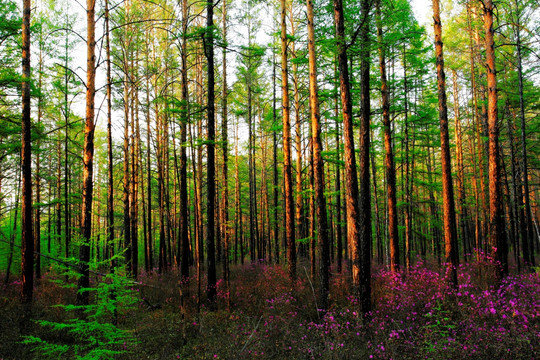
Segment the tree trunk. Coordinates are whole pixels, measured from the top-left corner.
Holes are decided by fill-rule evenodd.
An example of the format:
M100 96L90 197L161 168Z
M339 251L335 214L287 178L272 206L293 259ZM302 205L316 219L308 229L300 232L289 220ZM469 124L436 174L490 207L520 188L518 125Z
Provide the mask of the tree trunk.
M21 273L22 277L21 286L21 301L24 303L31 303L33 296L34 272L34 242L32 225L32 178L31 145L31 105L30 84L31 80L30 53L30 34L31 4L31 0L23 0L23 7L22 38L22 100L21 147L22 183L22 209L21 228L22 232L21 237Z
M494 258L499 263L496 266L496 275L499 278L508 273L507 252L502 204L501 197L501 184L499 150L499 137L498 120L497 97L497 87L495 61L494 44L493 14L494 6L492 0L486 0L484 3L484 20L487 74L488 98L488 122L489 144L489 188L490 220L489 239Z
M535 265L534 252L534 240L530 200L528 167L526 137L525 112L524 105L523 82L522 57L522 50L520 24L521 22L518 13L517 26L515 28L517 44L518 77L519 81L520 118L521 142L521 155L522 153L521 174L522 184L519 190L521 194L519 203L520 205L520 216L524 219L521 223L522 249L525 264ZM516 8L520 7L517 0L516 1Z
M457 236L456 219L451 167L447 108L443 52L442 33L442 27L440 17L439 0L433 0L434 24L436 56L436 61L438 85L439 114L441 145L441 161L442 173L443 195L443 215L445 246L445 262L447 265L447 276L449 282L453 288L457 288L457 267L459 263L459 257L457 249Z
M284 174L285 219L288 266L288 274L290 279L293 280L296 278L296 249L294 229L294 217L292 179L291 152L290 106L289 101L288 67L287 54L287 49L288 43L286 29L286 4L287 0L281 0L281 61L282 83L283 130Z
M108 254L106 255L113 259L115 250L114 249L114 197L113 162L112 135L112 89L111 66L110 41L109 14L109 1L105 0L105 16L106 62L106 71L107 123L107 158L108 162L107 171L107 241ZM111 267L113 271L116 266L116 262L114 259L111 263Z
M91 223L93 192L93 166L94 144L94 109L95 87L95 12L95 0L87 0L87 82L86 105L86 115L84 149L83 162L84 167L83 172L83 189L82 220L81 224L83 241L79 249L79 255L81 276L78 281L78 286L77 303L80 305L88 305L89 301L89 292L85 290L89 287L89 272L90 248L92 221Z
M278 148L277 135L277 120L276 97L276 66L275 51L273 51L273 64L272 68L273 73L272 78L273 93L272 97L273 109L273 131L272 135L273 143L273 235L274 239L275 263L279 265L280 259L279 234L278 213L278 199L279 193L278 186L278 169L277 152Z
M124 106L124 128L123 151L124 156L123 167L123 202L124 206L123 219L123 227L124 243L126 266L126 270L128 274L132 274L131 263L132 265L131 231L130 208L130 176L129 171L130 167L129 148L129 65L129 61L126 57L124 60L124 92L123 96ZM128 46L125 43L126 51Z
M370 40L369 35L370 27L369 14L371 6L371 1L367 0L362 0L361 5L363 17L360 32L360 40L362 45L360 53L361 59L360 67L361 87L361 105L360 144L359 178L360 182L359 210L360 210L359 224L360 238L359 236L360 252L360 256L359 293L362 311L365 316L371 311L371 197L370 174L369 168L370 160L369 154L370 150L370 75L369 71L370 63Z
M215 206L216 200L215 177L215 110L214 87L215 83L214 76L214 44L213 1L209 1L207 5L207 20L205 38L205 53L207 60L207 79L208 83L207 96L207 130L208 134L207 151L207 247L208 278L207 289L207 296L208 300L212 305L215 301L217 292L216 285L215 241L215 231L214 227L215 219Z
M308 41L309 67L309 91L311 122L311 131L313 152L313 167L315 191L317 226L318 240L320 255L319 271L321 288L320 290L321 294L320 307L325 310L328 309L329 283L329 270L330 264L326 202L324 194L324 166L321 153L322 149L319 105L317 79L316 57L315 50L314 21L313 0L307 0Z
M336 37L338 56L338 68L340 75L340 84L344 132L344 136L346 191L346 205L347 237L348 247L351 249L353 292L357 296L360 292L360 285L361 281L360 268L361 263L360 254L360 235L358 179L357 173L356 164L353 134L352 111L352 104L349 79L348 62L346 50L343 7L342 0L334 0L334 18L336 29Z
M394 272L399 271L400 265L399 242L396 191L396 177L392 144L391 124L390 115L390 102L386 71L385 46L383 42L383 35L380 0L376 2L377 22L377 31L380 73L381 77L382 113L384 132L385 158L385 162L387 185L388 217L389 242L390 246L390 269Z
M453 91L454 103L455 125L456 158L457 166L457 172L456 183L458 195L457 208L458 206L458 213L457 220L461 233L463 248L464 259L466 260L470 249L468 249L469 239L467 227L467 209L465 204L464 170L462 136L462 131L460 115L459 94L458 89L457 74L455 70L452 71L453 77Z
M188 203L187 180L187 126L189 113L188 102L188 77L187 73L188 69L187 59L188 17L188 7L187 0L182 0L182 35L181 58L181 76L182 80L181 91L181 113L180 156L180 233L181 263L180 269L182 286L189 290L189 260L190 248L188 226Z

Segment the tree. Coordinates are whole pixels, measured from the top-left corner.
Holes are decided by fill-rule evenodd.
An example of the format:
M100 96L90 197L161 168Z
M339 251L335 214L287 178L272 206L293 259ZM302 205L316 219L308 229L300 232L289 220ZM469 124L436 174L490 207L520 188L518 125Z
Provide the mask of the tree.
M448 126L444 65L442 35L442 27L440 17L440 11L439 0L433 0L435 40L438 87L439 114L441 145L441 158L442 172L443 194L443 213L445 244L446 263L448 267L447 274L450 283L453 288L457 288L457 268L459 260L457 248L457 234L454 196L452 180Z
M486 0L483 4L487 75L488 101L487 118L488 124L489 174L489 220L490 225L489 230L489 241L494 258L497 262L496 267L496 275L499 278L508 273L507 252L507 247L505 235L505 228L501 195L502 191L501 186L501 171L500 160L497 97L497 82L495 62L493 16L494 5L492 0Z
M21 151L21 158L23 178L22 179L22 216L21 223L22 235L21 239L22 243L21 275L22 273L21 290L21 299L23 303L31 303L33 296L34 270L34 245L32 215L32 176L31 153L31 113L30 94L31 80L30 73L31 69L30 64L30 34L31 0L23 0L23 7L22 38L22 119L21 130L22 134L21 141L22 146Z
M89 293L87 289L89 286L89 276L90 246L92 227L93 174L94 136L95 125L94 120L95 74L95 0L87 0L87 67L86 116L84 144L83 163L84 168L83 175L83 195L82 218L81 228L82 232L82 242L79 249L80 270L81 274L78 283L77 303L81 305L88 305L89 301Z
M320 257L319 271L321 286L321 308L325 310L328 308L330 258L329 253L328 226L326 207L326 200L324 194L324 166L321 154L322 148L320 121L320 115L317 80L317 72L315 46L313 0L307 0L308 53L309 59L309 83L311 126L311 132L313 151L314 182L316 203L317 229Z
M342 0L334 0L334 20L336 28L336 39L338 63L338 68L340 76L340 84L342 111L343 115L345 175L346 179L346 209L347 231L347 239L348 245L351 251L353 290L356 296L361 294L361 244L360 229L358 179L357 175L355 149L353 133L352 106L348 67L347 47L345 41L345 32L343 8L343 4Z
M294 232L294 210L292 180L291 149L291 135L289 94L288 73L287 48L288 44L286 22L287 0L281 0L281 63L282 85L283 130L284 174L285 221L285 226L287 250L288 268L288 275L291 280L296 279L296 248Z
M361 50L360 50L361 104L360 143L359 142L360 153L359 170L360 186L359 203L360 217L359 222L360 240L360 272L358 281L360 299L362 312L366 315L371 311L371 198L370 175L369 167L370 159L370 121L371 117L370 98L370 21L371 0L361 0L361 17L360 32Z
M390 254L390 265L391 271L398 271L400 266L399 241L397 211L396 188L396 178L392 142L390 112L390 99L387 81L386 66L385 45L383 42L383 33L380 4L380 0L376 2L377 30L378 43L379 51L379 63L381 79L382 112L384 132L385 160L386 177L387 181L388 213L388 227Z
M205 55L207 59L207 79L208 83L207 100L207 130L208 134L207 151L207 254L208 274L207 295L209 303L214 303L217 292L216 285L215 243L215 231L214 227L215 221L216 187L215 189L215 109L214 88L215 84L214 75L214 44L213 1L208 1L207 6L207 14L205 36Z

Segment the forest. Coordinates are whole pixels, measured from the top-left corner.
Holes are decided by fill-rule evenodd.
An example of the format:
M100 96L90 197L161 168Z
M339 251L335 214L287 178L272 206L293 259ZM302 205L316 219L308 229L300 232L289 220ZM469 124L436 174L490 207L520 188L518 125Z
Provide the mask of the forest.
M99 0L0 0L0 359L531 359L540 358L540 107L540 4L539 0Z

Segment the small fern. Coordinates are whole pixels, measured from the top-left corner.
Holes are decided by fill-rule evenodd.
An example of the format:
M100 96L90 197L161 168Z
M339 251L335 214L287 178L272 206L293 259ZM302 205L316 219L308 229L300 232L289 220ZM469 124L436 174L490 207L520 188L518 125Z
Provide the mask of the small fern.
M81 289L95 294L93 303L85 306L73 305L56 305L74 317L64 322L59 322L40 320L37 323L60 335L61 342L51 342L35 336L23 336L23 343L31 346L33 352L39 354L39 359L51 359L68 358L88 360L114 359L117 355L128 353L130 345L135 344L135 339L131 333L115 325L117 312L131 309L138 300L135 291L131 290L129 280L121 273L119 268L115 271L101 278L101 281L93 288ZM67 275L79 276L72 271L68 271Z

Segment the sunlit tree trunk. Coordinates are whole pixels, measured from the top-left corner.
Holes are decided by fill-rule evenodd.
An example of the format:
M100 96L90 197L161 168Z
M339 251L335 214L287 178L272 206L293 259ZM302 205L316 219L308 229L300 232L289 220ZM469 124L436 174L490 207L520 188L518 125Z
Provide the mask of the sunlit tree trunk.
M287 48L288 44L286 29L286 15L287 9L286 0L281 0L281 61L282 83L283 130L284 174L285 221L288 267L288 274L290 279L296 279L296 249L294 229L294 211L292 183L291 146L290 108L289 97Z
M457 249L457 236L456 219L451 167L447 107L445 81L442 35L442 29L440 17L439 0L433 0L434 22L436 57L437 76L438 82L439 116L441 144L441 161L442 173L443 195L443 215L446 264L448 268L447 273L448 279L452 287L457 288L457 268L459 261L459 257Z
M458 215L457 219L459 227L461 231L462 243L464 248L463 250L465 261L471 249L468 249L469 239L469 235L467 227L467 209L465 205L464 169L463 150L463 134L461 123L460 114L459 95L457 78L457 74L455 70L452 71L453 77L453 90L454 104L455 126L456 154L457 171L456 184L458 194L457 208L458 206Z
M78 286L77 303L80 305L88 305L89 301L89 292L82 290L89 287L89 273L90 247L92 223L91 221L93 193L93 184L92 180L93 172L94 138L94 109L95 85L95 0L87 0L87 78L86 111L85 136L84 144L83 163L84 167L83 172L83 192L82 215L82 222L81 226L83 239L79 249L79 255L81 275L78 281Z
M321 153L322 149L319 102L318 95L316 57L315 48L314 21L313 0L307 0L308 41L309 71L309 92L311 123L311 130L313 153L313 165L315 196L316 202L317 232L320 256L319 271L321 290L321 295L320 305L322 309L328 309L329 281L329 270L330 264L326 202L324 194L324 166Z
M503 210L502 203L501 174L499 154L499 137L498 120L497 97L497 86L495 60L493 18L494 5L491 0L487 0L483 3L484 7L484 20L487 74L488 98L488 123L489 145L489 190L490 220L489 237L491 249L495 260L499 262L496 266L496 274L499 278L508 273L507 248L504 225Z
M360 295L361 273L361 263L359 207L358 177L357 175L355 151L354 146L352 115L352 103L350 89L348 63L345 40L345 33L343 7L342 0L334 0L334 18L336 29L336 37L338 57L338 68L340 75L340 84L344 132L344 151L346 186L346 204L347 238L348 246L351 252L352 269L353 291L356 295Z

